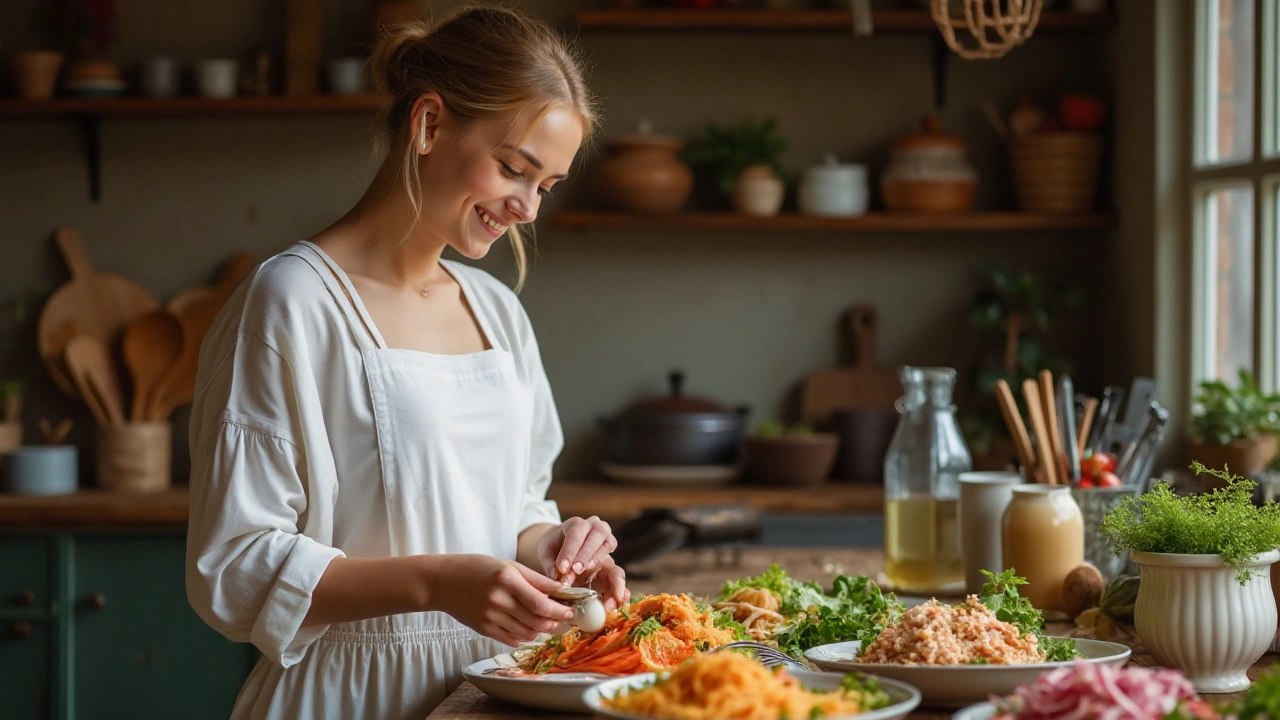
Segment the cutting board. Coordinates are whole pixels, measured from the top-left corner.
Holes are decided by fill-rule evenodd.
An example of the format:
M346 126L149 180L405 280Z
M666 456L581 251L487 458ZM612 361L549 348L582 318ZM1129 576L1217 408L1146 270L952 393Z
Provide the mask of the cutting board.
M876 364L875 347L878 328L878 312L873 305L857 305L848 312L848 330L851 334L854 359L853 363L817 372L806 379L801 389L800 406L800 419L812 428L821 429L829 426L832 412L838 409L876 409L894 412L896 402L902 395L902 387L895 370Z
M42 309L37 328L39 352L56 384L71 397L79 398L80 394L65 365L65 347L76 335L87 335L100 341L111 350L128 323L159 307L156 299L140 286L120 275L95 272L86 255L78 231L65 225L55 232L55 241L72 277L54 292Z

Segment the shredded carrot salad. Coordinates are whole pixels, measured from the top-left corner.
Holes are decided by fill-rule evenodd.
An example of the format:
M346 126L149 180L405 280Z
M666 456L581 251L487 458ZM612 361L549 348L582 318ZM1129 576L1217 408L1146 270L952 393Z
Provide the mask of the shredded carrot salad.
M734 640L733 630L717 627L711 610L700 608L686 595L657 594L648 596L610 613L602 629L593 633L585 633L574 627L560 637L548 639L541 647L517 660L521 669L533 673L591 672L619 676L673 668L702 650L718 647Z
M604 705L613 709L649 717L685 720L769 720L847 717L890 704L892 700L873 683L853 679L848 686L829 692L808 691L793 677L777 668L769 670L753 660L731 651L701 655L650 686L603 700Z

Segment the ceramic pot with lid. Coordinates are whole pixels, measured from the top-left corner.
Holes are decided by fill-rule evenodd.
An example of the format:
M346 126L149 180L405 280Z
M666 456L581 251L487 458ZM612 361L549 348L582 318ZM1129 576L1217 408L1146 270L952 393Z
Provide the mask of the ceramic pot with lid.
M737 464L749 410L746 406L730 409L713 400L683 394L684 373L672 370L668 377L670 391L668 395L639 402L612 418L601 418L598 422L609 438L608 461L615 464L680 466L697 465L730 465Z
M960 138L942 132L938 115L925 116L922 132L904 137L895 143L889 164L881 178L881 187L887 209L891 212L918 213L962 213L971 210L976 192L977 174L965 157L965 144Z
M593 189L603 202L618 209L647 214L668 214L677 211L687 200L693 188L693 174L689 167L680 161L677 154L684 144L678 138L654 134L648 120L642 120L638 125L636 133L605 141L604 145L609 157L598 168L593 178Z
M797 198L800 211L805 214L824 216L857 216L866 213L868 201L866 166L854 164L840 164L835 154L825 154L823 164L805 170L798 187Z

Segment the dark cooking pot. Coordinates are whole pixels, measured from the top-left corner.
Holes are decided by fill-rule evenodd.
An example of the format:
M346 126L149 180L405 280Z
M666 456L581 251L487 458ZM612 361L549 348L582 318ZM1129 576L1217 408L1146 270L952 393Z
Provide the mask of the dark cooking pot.
M737 463L749 409L745 406L728 410L715 401L683 395L684 374L678 370L669 373L670 395L635 404L614 418L602 418L598 421L610 439L608 457L611 463L633 465L728 465Z

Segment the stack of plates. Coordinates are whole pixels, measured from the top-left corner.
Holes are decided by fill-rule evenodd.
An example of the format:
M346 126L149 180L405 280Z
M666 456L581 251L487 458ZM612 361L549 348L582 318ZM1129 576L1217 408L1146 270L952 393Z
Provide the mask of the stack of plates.
M84 79L82 80L68 80L63 83L62 88L66 94L83 97L103 97L116 96L122 94L128 86L124 80L112 79Z

